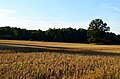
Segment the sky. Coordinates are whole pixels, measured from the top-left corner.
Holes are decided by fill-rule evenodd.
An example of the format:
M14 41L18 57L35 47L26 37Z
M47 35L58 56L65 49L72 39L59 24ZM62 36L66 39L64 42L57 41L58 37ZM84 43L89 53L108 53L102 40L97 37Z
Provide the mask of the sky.
M111 32L113 32L119 34L120 34L120 12L120 0L0 0L0 26L7 26L24 28L34 30L40 29L42 30L46 30L50 28L66 28L70 27L75 28L82 28L87 29L89 26L89 24L92 20L97 19L99 18L103 20L103 22L107 23L110 28L111 28Z

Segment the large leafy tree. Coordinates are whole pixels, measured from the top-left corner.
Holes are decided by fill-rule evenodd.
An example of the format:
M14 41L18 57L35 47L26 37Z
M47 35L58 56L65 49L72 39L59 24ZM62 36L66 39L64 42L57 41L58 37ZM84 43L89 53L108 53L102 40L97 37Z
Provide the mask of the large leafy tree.
M93 43L102 44L106 42L105 37L105 32L110 30L110 27L107 26L107 23L105 23L101 20L103 19L97 19L93 20L90 22L87 34L88 38L88 42Z

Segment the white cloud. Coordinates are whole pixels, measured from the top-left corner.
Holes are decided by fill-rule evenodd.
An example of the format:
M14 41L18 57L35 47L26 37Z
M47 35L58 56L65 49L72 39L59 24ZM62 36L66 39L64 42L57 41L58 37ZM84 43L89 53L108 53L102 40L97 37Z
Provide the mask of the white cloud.
M55 28L53 27L58 28L65 28L69 27L76 28L81 28L79 27L84 28L86 27L82 26L84 27L80 27L86 23L76 22L78 23L73 23L65 22L57 20L58 21L43 20L33 20L32 16L31 18L26 16L27 17L21 16L22 17L18 16L17 17L15 16L17 11L15 10L1 9L0 10L0 26L6 26L17 27L29 29L37 29L46 30L50 28Z
M63 18L59 19L55 21L45 20L34 20L36 19L28 16L23 17L25 16L17 16L16 12L17 14L17 11L16 10L2 9L0 9L0 26L6 26L17 27L29 29L37 29L46 30L50 28L55 28L53 27L58 28L66 28L70 27L75 28L86 28L87 27L86 23L87 24L86 22L82 22L80 21L75 23L67 22L62 21ZM84 25L86 26L83 26Z
M113 7L114 10L118 12L120 12L120 8L116 7Z
M4 9L0 9L0 13L16 13L16 11L14 10Z
M16 13L16 11L14 10L4 9L0 9L0 26L5 26L9 24L11 22L15 20L15 19L16 18L11 15Z
M36 29L37 31L37 29L46 30L50 28L55 28L53 27L58 28L66 28L70 27L75 28L85 28L88 26L81 26L86 24L88 23L73 23L61 22L63 21L59 22L54 22L50 21L52 22L48 21L40 21L26 20L20 20L16 21L16 23L11 23L8 25L22 28L24 28L32 30Z

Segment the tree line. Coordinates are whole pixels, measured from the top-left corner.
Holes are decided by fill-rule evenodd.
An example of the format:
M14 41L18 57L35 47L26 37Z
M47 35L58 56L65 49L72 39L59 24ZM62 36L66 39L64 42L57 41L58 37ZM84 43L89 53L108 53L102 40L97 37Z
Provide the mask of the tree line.
M6 26L4 27L0 27L0 39L15 40L30 40L41 41L58 42L62 42L79 43L87 43L104 44L120 44L120 35L116 35L115 33L109 32L107 32L111 29L110 28L106 26L108 25L106 23L102 23L104 22L100 19L95 19L90 22L89 27L87 30L82 28L77 29L75 28L70 28L72 27L66 28L57 29L55 28L49 28L49 29L45 31L39 30L41 29L37 30L31 30L23 29L15 27Z

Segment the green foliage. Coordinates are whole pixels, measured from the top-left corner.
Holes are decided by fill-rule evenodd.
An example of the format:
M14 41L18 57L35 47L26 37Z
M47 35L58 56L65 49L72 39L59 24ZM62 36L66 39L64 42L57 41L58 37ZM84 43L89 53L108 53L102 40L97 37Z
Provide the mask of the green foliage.
M0 39L10 39L25 40L32 40L43 41L47 41L62 42L70 42L83 43L87 43L87 31L85 29L81 29L81 28L77 30L78 29L74 29L69 27L70 28L55 29L56 28L51 29L51 28L46 31L43 31L39 29L40 30L29 30L17 28L10 27L6 26L8 27L0 27Z
M79 29L71 28L72 27L59 29L53 28L54 29L50 28L49 29L45 31L39 30L41 29L37 30L29 30L13 27L8 26L2 27L0 27L0 39L17 40L28 40L43 41L58 42L62 42L79 43L86 43L90 42L88 43L103 44L120 44L120 35L115 35L117 34L113 33L106 32L110 30L110 27L107 27L107 24L105 23L100 19L95 19L90 22L88 30L80 28Z
M64 42L72 42L85 43L87 42L87 34L86 36L87 31L84 29L79 29L77 30L69 27L69 28L56 29L54 28L55 29L50 29L46 31L47 35L46 38L47 36L47 41L51 41Z
M107 24L106 23L102 23L104 22L100 19L96 19L94 20L93 20L90 22L88 30L92 30L105 31L103 32L108 31L110 30L110 27L107 27Z
M89 25L89 27L87 33L88 38L88 42L92 43L101 44L106 44L107 42L106 38L105 40L106 35L106 31L109 31L110 29L111 28L106 26L108 25L106 23L102 23L104 22L100 19L94 19L96 20L92 20Z

